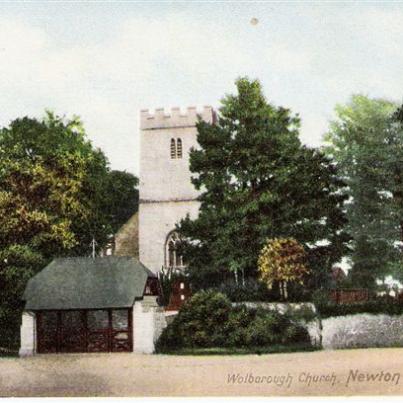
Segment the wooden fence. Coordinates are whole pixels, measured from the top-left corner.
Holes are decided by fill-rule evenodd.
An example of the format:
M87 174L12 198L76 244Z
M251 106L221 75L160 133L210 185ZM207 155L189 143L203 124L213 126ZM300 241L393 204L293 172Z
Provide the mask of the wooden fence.
M340 304L345 304L365 302L369 301L369 293L368 289L360 289L357 288L353 289L336 289L330 291L330 297L331 301Z

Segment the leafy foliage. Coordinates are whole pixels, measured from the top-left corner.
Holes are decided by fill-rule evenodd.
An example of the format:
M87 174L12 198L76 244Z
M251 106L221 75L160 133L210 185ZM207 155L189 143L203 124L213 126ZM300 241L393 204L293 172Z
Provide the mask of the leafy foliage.
M276 288L269 290L266 285L262 282L254 278L248 278L243 282L237 282L233 279L228 279L215 288L214 289L224 294L233 302L243 302L247 301L251 302L256 301L266 301L266 302L279 300L279 295Z
M330 125L330 129L325 138L329 145L324 149L328 155L335 159L338 168L348 186L342 190L350 202L345 206L348 219L348 231L353 237L351 258L353 266L351 272L351 277L354 284L367 287L375 287L375 278L384 278L388 273L402 279L401 251L403 236L403 136L402 122L396 112L397 105L384 99L373 99L360 95L355 95L347 105L340 105L335 108L337 117Z
M344 304L337 304L329 302L324 302L315 304L319 313L322 318L338 316L343 316L363 313L376 314L403 315L403 303L401 302L379 298L364 303Z
M308 274L309 270L306 266L306 254L303 247L294 239L276 238L267 241L261 252L258 261L258 265L260 278L270 289L275 281L280 282L281 286L280 288L283 299L287 298L286 284L289 282L297 282L302 284L304 276Z
M138 186L139 182L138 178L128 172L113 170L109 172L106 185L107 187L107 196L104 200L102 208L108 216L108 224L111 229L111 233L116 233L124 223L126 223L129 219L138 209L139 195Z
M343 256L348 238L342 229L346 221L341 208L345 198L339 191L344 185L331 161L319 151L302 146L298 138L299 119L287 109L274 106L266 101L259 82L243 78L236 81L238 93L224 97L216 123L211 124L201 121L197 124L199 149L190 152L190 170L194 174L192 181L196 188L202 190L200 211L197 220L185 219L180 222L178 229L187 242L184 248L185 257L189 264L189 273L193 283L205 287L219 284L229 273L238 281L244 278L257 276L257 262L259 254L267 238L284 237L293 237L306 248L309 262L314 272L312 287L326 283L331 265ZM326 243L318 243L325 239Z
M0 328L10 332L9 340L17 340L20 312L22 308L21 295L28 279L42 268L55 256L89 255L91 239L96 239L98 249L103 248L114 232L136 208L136 189L137 179L130 174L110 171L107 160L101 150L95 149L87 139L82 124L78 118L65 120L48 112L43 120L27 118L15 119L9 126L0 130L0 287L1 291L0 310Z
M198 292L184 304L172 323L165 328L156 345L157 352L166 352L183 348L242 347L266 347L275 344L282 344L303 343L309 345L309 336L305 328L291 321L287 316L271 311L266 311L262 309L250 309L243 305L232 307L228 298L222 294L211 290Z

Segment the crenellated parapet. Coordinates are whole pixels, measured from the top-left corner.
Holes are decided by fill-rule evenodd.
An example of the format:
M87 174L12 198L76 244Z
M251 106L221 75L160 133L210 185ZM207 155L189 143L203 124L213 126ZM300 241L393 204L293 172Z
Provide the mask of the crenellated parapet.
M187 108L185 113L178 107L174 107L169 110L162 108L155 109L154 113L150 113L149 109L141 110L140 115L140 130L153 130L166 128L183 127L194 127L200 117L203 120L209 123L213 123L215 119L215 112L211 106L204 106L202 110L197 110L197 108L192 106Z

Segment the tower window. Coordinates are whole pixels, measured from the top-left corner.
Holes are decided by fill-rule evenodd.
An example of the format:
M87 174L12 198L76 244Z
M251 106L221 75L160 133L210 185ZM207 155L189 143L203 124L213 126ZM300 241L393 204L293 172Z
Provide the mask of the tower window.
M177 140L177 158L182 158L182 141L179 137Z
M170 147L170 153L171 159L175 159L176 157L176 144L175 139L172 138L171 140Z
M179 268L183 268L184 264L182 255L180 254L179 247L181 241L179 236L177 232L172 232L168 237L166 242L165 249L166 263L165 263L167 267L175 269Z

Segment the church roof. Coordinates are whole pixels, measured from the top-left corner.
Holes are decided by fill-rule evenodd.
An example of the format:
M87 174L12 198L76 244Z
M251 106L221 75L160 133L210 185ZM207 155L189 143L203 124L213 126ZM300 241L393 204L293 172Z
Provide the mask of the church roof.
M115 235L115 247L114 256L132 256L138 259L139 253L139 224L138 211L130 217L130 218L118 231Z
M148 277L155 277L155 275L136 259L131 257L125 257L107 256L109 257L95 258L80 257L74 258L59 258L54 260L40 272L28 281L23 297L26 302L25 310L36 310L49 309L53 310L74 309L88 309L130 307L134 304L135 299L142 298L146 282Z

